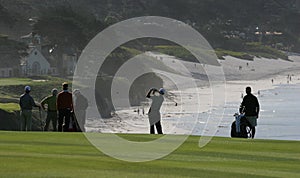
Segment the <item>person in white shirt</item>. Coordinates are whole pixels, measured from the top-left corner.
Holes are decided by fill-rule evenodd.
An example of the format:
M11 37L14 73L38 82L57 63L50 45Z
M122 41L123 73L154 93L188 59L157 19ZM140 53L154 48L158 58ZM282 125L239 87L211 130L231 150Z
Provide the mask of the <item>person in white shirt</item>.
M164 100L163 94L164 95L166 91L162 88L159 90L153 88L151 89L150 89L146 97L151 99L152 101L151 106L148 113L149 120L150 126L150 134L155 134L155 128L154 128L155 126L158 134L163 134L160 119L161 121L160 109Z

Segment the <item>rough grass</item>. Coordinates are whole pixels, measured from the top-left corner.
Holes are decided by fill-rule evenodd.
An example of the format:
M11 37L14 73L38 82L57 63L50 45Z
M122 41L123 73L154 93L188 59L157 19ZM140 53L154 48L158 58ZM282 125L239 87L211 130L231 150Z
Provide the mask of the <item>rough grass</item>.
M156 51L165 54L169 55L174 56L183 60L194 62L197 62L197 59L186 49L180 46L164 45L160 45L162 46L155 46L153 49L153 51Z
M241 59L249 60L253 60L254 58L254 56L247 54L249 53L242 52L238 52L227 50L220 49L216 49L215 51L217 56L218 56L219 59L224 59L224 56L230 56L235 57Z
M36 101L40 101L43 98L51 94L51 89L56 88L61 89L61 84L65 81L69 82L71 86L71 82L67 80L63 79L54 77L42 76L41 77L29 78L0 78L0 102L4 103L8 99L19 99L19 96L24 92L24 88L26 85L30 85L32 90L31 94Z
M116 160L100 152L87 141L83 134L79 133L47 133L38 132L34 133L10 132L0 132L0 177L300 177L300 142L294 141L249 140L224 138L214 138L208 145L203 148L198 148L198 143L199 137L190 137L184 144L171 154L161 159L153 161L141 163L132 163ZM151 135L121 135L129 140L148 141L158 136Z
M0 78L0 86L4 86L19 85L27 85L31 84L32 80L33 79L27 78Z
M0 103L0 109L1 109L7 112L12 113L15 111L20 110L19 104L15 103Z
M281 59L288 60L288 56L282 52L276 49L272 48L268 46L261 45L260 43L246 43L243 51L235 51L216 48L215 51L216 54L219 59L224 59L224 56L231 56L242 59L249 60L253 60L255 56L258 57L262 57L272 59ZM179 46L166 45L164 46L155 46L152 50L156 51L173 56L177 57L181 59L194 62L197 61L193 55L187 50Z

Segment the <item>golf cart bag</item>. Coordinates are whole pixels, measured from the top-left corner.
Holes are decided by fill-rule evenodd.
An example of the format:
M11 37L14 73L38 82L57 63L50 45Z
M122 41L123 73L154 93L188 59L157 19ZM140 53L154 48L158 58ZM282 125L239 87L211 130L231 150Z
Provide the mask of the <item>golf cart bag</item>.
M236 130L236 121L233 122L231 126L231 137L246 138L251 138L252 134L251 125L248 120L247 120L245 116L242 116L240 120L240 133L237 133Z
M71 132L81 132L81 131L80 127L78 123L74 112L71 112L70 121L69 127L68 131Z

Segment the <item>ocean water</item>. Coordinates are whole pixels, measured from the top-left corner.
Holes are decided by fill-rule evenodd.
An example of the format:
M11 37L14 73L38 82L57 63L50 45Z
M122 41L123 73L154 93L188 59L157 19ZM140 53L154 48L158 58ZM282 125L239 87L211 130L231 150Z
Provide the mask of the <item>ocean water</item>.
M258 122L256 129L256 133L255 138L263 139L286 140L300 140L300 84L282 84L277 86L273 89L261 91L259 96L257 96L260 103L260 112ZM237 103L227 103L224 112L224 116L221 123L218 127L217 136L223 136L227 137L230 136L230 130L231 124L234 120L233 114L238 111L238 108L240 103L236 102ZM195 134L199 134L196 131Z

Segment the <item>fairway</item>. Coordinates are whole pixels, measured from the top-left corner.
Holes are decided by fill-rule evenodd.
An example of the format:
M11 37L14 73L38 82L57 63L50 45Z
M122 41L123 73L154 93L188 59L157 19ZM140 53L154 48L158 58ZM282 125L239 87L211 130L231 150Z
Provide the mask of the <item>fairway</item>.
M103 154L90 144L83 134L79 133L23 132L0 132L0 177L300 177L300 141L294 141L249 140L214 137L208 145L203 148L198 148L198 143L199 137L191 136L184 144L171 154L161 159L153 161L141 163L133 163L120 161ZM148 141L159 137L153 135L122 135L123 138L135 141Z

